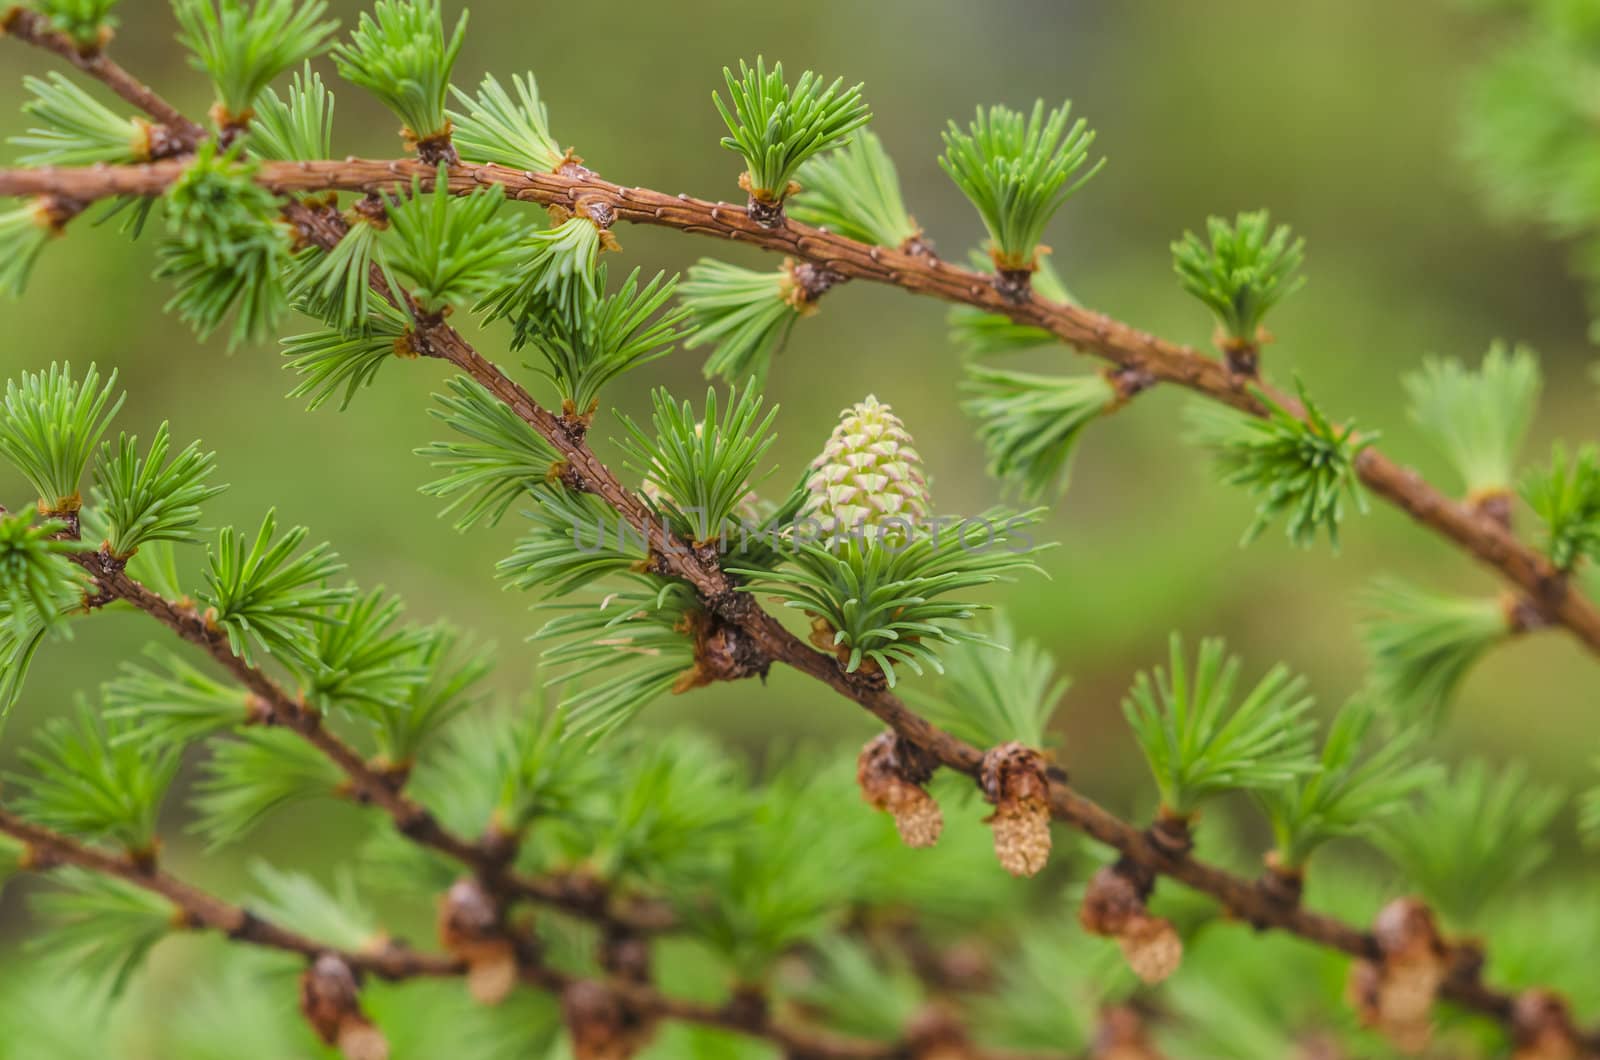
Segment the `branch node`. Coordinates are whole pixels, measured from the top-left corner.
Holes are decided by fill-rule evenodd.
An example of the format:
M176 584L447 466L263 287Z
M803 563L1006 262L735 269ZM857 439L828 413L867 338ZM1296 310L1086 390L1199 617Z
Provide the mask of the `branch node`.
M625 981L647 985L651 980L652 963L650 941L625 925L608 920L604 926L599 946L598 958L600 966L612 976Z
M1285 863L1279 856L1277 851L1269 851L1264 858L1264 872L1257 882L1257 886L1263 898L1274 906L1281 909L1293 909L1299 906L1303 897L1305 878L1304 866L1292 866Z
M1141 367L1131 364L1110 367L1104 373L1104 377L1112 384L1117 398L1107 407L1106 412L1116 411L1125 405L1140 393L1156 385L1157 379L1153 374Z
M729 622L713 611L695 610L686 615L681 631L692 637L694 651L694 665L679 676L671 691L677 694L720 681L735 681L755 676L766 678L772 661L748 631L736 623Z
M1003 268L997 269L993 276L992 284L996 292L1007 302L1013 305L1022 305L1031 299L1031 277L1034 269Z
M1513 528L1513 508L1515 499L1512 492L1503 488L1496 488L1470 494L1467 499L1467 505L1474 514L1495 524L1508 532Z
M1585 1053L1579 1034L1573 1022L1570 1007L1564 999L1550 991L1542 989L1530 989L1518 995L1514 1003L1511 1018L1512 1035L1516 1050L1513 1060L1581 1060Z
M1144 835L1158 854L1170 862L1183 861L1193 850L1193 839L1188 818L1172 813L1163 807L1155 820L1145 831Z
M453 126L447 121L445 127L440 131L420 139L410 128L402 128L401 133L408 148L415 151L419 162L435 167L442 163L452 167L460 163L459 155L452 141Z
M909 256L926 259L930 267L936 264L938 260L933 243L927 239L920 228L901 243L898 249Z
M797 262L793 257L785 257L782 266L784 273L782 285L783 298L798 314L809 315L815 312L818 300L833 287L846 281L846 277L827 266L808 262Z
M797 192L801 189L798 183L790 181L785 189L775 195L772 189L760 189L753 187L749 174L747 170L740 174L738 184L748 195L746 212L750 219L760 227L771 230L783 227L787 221L783 208L783 198Z

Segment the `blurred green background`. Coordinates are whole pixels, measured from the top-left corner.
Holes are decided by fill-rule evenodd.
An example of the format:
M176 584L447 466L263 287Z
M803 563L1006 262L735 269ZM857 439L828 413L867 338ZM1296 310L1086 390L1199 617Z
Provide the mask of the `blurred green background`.
M724 65L757 55L865 82L876 128L899 165L908 204L946 257L961 258L981 226L936 165L940 127L982 103L1070 99L1095 128L1110 165L1059 214L1046 239L1068 284L1087 304L1172 338L1205 344L1212 325L1173 280L1167 243L1211 214L1265 206L1308 238L1308 286L1275 313L1266 370L1283 383L1298 374L1331 413L1383 431L1386 451L1448 485L1448 472L1407 425L1397 378L1431 352L1476 360L1494 337L1531 343L1543 354L1547 393L1529 453L1546 452L1552 437L1591 438L1597 409L1583 303L1559 248L1489 220L1455 151L1464 78L1501 32L1493 19L1438 2L1228 0L1224 3L818 0L803 5L637 2L559 6L476 0L455 83L473 86L484 71L537 73L556 135L608 179L739 201L737 157L717 145L723 128L709 98ZM1280 659L1309 675L1325 709L1361 685L1360 588L1389 572L1438 588L1494 594L1494 580L1384 506L1347 524L1343 552L1294 550L1276 527L1245 551L1238 546L1252 503L1216 482L1202 455L1182 441L1184 393L1162 387L1089 431L1071 488L1047 520L1049 585L1033 580L992 594L1024 631L1046 642L1075 682L1061 716L1063 762L1083 788L1118 810L1142 809L1147 781L1117 707L1133 673L1163 658L1168 631L1225 635L1256 674ZM336 544L357 580L402 592L417 620L446 617L499 645L499 684L509 696L534 685L537 649L523 642L541 619L491 575L519 527L457 535L416 489L432 472L411 450L441 435L425 408L445 377L436 363L396 363L346 413L302 411L275 349L201 344L161 308L168 292L149 280L153 247L80 222L44 258L25 301L4 306L0 376L66 359L118 368L130 397L117 425L146 437L160 420L216 449L228 492L211 505L211 520L255 525L267 507ZM839 409L871 392L894 406L918 440L942 512L975 512L999 499L957 404L960 358L946 339L942 304L851 283L795 330L768 386L780 405L777 481L787 483L822 444ZM1586 780L1599 701L1590 661L1566 638L1550 633L1499 651L1469 678L1441 753L1528 757L1549 778ZM661 702L647 713L650 724L700 723L754 747L868 732L859 710L781 669L764 688L751 681ZM156 633L145 618L119 614L81 625L73 642L47 646L6 732L2 761L41 717L67 709ZM125 0L116 55L192 114L210 104L203 78L185 66L165 4ZM621 228L626 263L680 270L702 254L761 265L759 253L664 230ZM395 120L352 87L337 87L336 147L358 155L396 154ZM608 399L637 418L650 383L699 399L699 354L681 353L637 373ZM53 69L48 57L1 41L0 134L22 131L20 75ZM358 810L317 808L316 824L330 862L354 827ZM238 873L230 857L199 860L174 826L172 857L212 880ZM1059 348L1022 359L1029 367L1089 371L1098 365ZM300 864L316 861L290 822L268 829L264 852L294 844ZM20 480L0 474L0 501L26 502ZM505 354L503 331L476 336L491 358ZM20 910L14 887L3 906L13 924ZM358 5L333 3L348 26Z

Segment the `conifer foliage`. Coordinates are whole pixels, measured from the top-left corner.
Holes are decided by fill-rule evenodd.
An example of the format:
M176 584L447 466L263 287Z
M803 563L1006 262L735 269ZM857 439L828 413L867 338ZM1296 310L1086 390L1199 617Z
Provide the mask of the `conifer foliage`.
M1566 865L1567 795L1515 762L1455 761L1436 735L1479 662L1512 638L1562 627L1600 653L1600 614L1580 589L1600 553L1600 458L1589 443L1522 465L1542 386L1534 353L1496 344L1477 366L1432 358L1403 380L1414 424L1456 472L1459 500L1387 462L1371 429L1266 381L1259 358L1269 315L1300 286L1306 243L1262 210L1215 219L1171 245L1180 286L1215 318L1220 359L1081 310L1047 259L1046 231L1103 163L1072 105L988 106L944 131L943 165L988 235L970 270L936 257L858 85L741 60L713 93L748 206L675 199L647 219L784 253L762 269L702 258L684 277L610 266L642 191L600 180L556 134L534 73L453 84L468 20L432 0L378 0L341 36L322 0L172 0L179 42L211 85L210 126L190 122L103 57L118 22L106 0L35 0L0 17L7 32L66 56L146 113L125 115L62 74L28 79L22 170L0 170L0 186L47 189L0 213L0 291L20 293L45 249L100 197L139 225L157 214L156 274L201 341L226 324L231 347L282 338L294 398L345 408L414 360L445 365L421 493L464 533L515 521L519 535L494 572L540 607L527 648L491 645L352 574L334 547L272 510L240 527L222 520L218 456L169 420L131 434L116 371L48 363L17 372L0 397L0 456L27 488L0 508L0 712L25 695L61 701L28 671L106 610L136 612L154 641L141 661L13 741L0 801L0 878L30 874L29 930L50 973L0 985L0 1020L15 994L30 1015L19 1055L126 1055L130 1046L79 1012L149 990L148 957L184 931L226 936L226 955L181 960L188 985L146 1047L155 1055L567 1057L892 1058L1436 1055L1579 1059L1597 1050L1593 934L1517 922L1512 900L1591 886ZM1042 508L953 509L880 379L827 426L780 408L774 358L835 287L864 279L953 299L952 336L968 357L962 394L998 497L1061 498L1081 440L1158 382L1197 391L1196 437L1256 506L1246 541L1280 521L1295 545L1337 540L1374 496L1393 503L1503 576L1501 593L1466 596L1384 579L1367 598L1365 687L1331 712L1287 663L1247 666L1216 638L1171 636L1166 660L1131 679L1120 738L1149 768L1141 821L1121 817L1074 786L1083 736L1071 647L992 607L996 582L1046 594ZM727 683L757 715L763 682L785 665L884 724L861 749L772 747L761 765L672 718L671 700ZM339 163L331 69L404 123L394 161ZM301 870L295 847L257 834L338 802L371 827L329 878ZM642 365L708 346L704 400L655 388L640 420L611 411ZM187 878L193 842L272 852L213 893ZM1003 356L1068 342L1113 362L1103 374L1015 370ZM1502 162L1526 182L1550 147L1522 139ZM776 460L780 431L817 443L804 469ZM1600 834L1600 787L1577 799L1580 828ZM523 696L502 702L531 656L539 670ZM1546 210L1573 214L1575 178ZM1270 832L1259 865L1241 850Z

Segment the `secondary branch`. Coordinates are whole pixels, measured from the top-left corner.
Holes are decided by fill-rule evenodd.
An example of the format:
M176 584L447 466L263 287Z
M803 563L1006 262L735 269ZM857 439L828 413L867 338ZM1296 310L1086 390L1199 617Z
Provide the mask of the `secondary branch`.
M213 929L232 939L313 958L329 953L339 957L352 968L390 980L459 975L464 966L454 958L418 953L388 944L378 950L340 951L264 919L169 874L78 841L23 819L0 807L0 832L21 841L27 847L27 867L39 871L61 865L71 865L118 879L167 899L181 915L184 927Z
M152 89L134 77L106 54L102 47L86 51L78 47L68 36L53 29L45 16L20 6L0 13L0 35L9 35L20 41L48 50L101 82L120 97L166 126L180 148L190 151L207 135L206 130L182 114Z
M266 708L271 723L294 731L336 765L347 779L350 799L378 807L390 817L399 833L468 867L495 893L538 901L584 917L632 931L660 931L674 922L670 910L647 902L621 904L613 902L604 883L575 877L538 877L514 871L508 863L516 845L502 836L473 841L446 828L428 809L402 792L397 778L370 765L358 751L325 726L322 714L309 708L267 674L234 655L225 635L206 622L205 616L192 606L162 597L128 575L121 565L102 552L87 552L72 557L93 576L101 601L122 600L160 622L185 640L203 649Z

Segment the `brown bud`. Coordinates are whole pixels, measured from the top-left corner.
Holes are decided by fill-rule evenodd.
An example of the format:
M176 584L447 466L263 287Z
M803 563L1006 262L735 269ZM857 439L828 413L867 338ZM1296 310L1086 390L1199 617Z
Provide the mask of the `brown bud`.
M467 964L467 985L472 998L482 1004L493 1005L503 1001L515 986L519 972L515 946L505 935L499 909L491 897L475 879L462 879L453 884L440 900L437 923L440 941L446 951Z
M1438 931L1430 910L1418 899L1404 898L1389 903L1378 913L1373 932L1381 955L1377 961L1359 961L1352 969L1348 993L1363 1023L1382 1031L1401 1051L1416 1052L1426 1047L1432 1032L1431 1009L1450 966L1449 952Z
M1512 1060L1580 1060L1585 1055L1578 1039L1578 1033L1573 1024L1569 1007L1562 998L1546 990L1536 989L1523 992L1516 999L1512 1015L1512 1029L1515 1048Z
M1040 753L1014 741L990 749L984 756L980 772L980 786L995 809L987 820L993 831L996 855L1002 866L1014 876L1033 876L1045 866L1051 850L1049 784L1045 759Z
M1125 859L1113 865L1101 868L1091 880L1079 910L1080 924L1090 933L1117 940L1130 967L1143 982L1154 984L1170 976L1182 961L1183 943L1171 921L1149 914L1145 904L1154 881L1145 870Z
M936 980L956 991L981 991L993 986L995 971L988 947L977 940L970 939L955 942L936 954Z
M301 1010L310 1025L324 1043L338 1047L347 1060L388 1060L388 1046L382 1035L361 1012L359 1002L359 980L346 962L334 954L324 954L315 959L301 976Z
M629 1007L621 997L601 983L580 979L568 985L561 994L562 1015L570 1036L574 1060L628 1060L641 1050L651 1036L652 1026Z
M942 832L943 820L941 808L921 785L931 777L935 763L926 752L892 732L884 732L864 745L858 760L857 778L864 800L877 809L892 815L903 843L912 847L928 847L934 845Z

